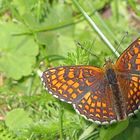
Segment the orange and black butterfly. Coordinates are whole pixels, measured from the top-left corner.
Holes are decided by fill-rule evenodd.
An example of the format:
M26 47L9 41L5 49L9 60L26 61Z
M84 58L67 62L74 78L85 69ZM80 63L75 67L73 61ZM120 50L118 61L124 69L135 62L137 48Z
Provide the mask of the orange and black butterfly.
M118 59L114 65L111 60L106 61L103 68L99 68L92 66L63 66L49 69L43 72L42 77L41 77L46 89L55 97L60 99L60 100L64 101L73 105L76 111L87 119L94 122L98 124L111 124L117 121L123 120L137 112L140 107L140 38L136 39L122 54Z

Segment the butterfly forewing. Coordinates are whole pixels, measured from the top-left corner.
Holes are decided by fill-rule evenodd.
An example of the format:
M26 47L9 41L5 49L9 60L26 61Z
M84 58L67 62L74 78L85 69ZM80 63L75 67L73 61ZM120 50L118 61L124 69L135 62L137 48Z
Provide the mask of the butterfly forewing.
M48 91L54 95L56 97L64 101L71 103L77 102L82 99L82 98L90 89L90 88L95 86L96 82L102 79L103 73L101 69L90 66L63 66L61 67L53 68L46 70L48 71L43 72L42 79L44 84Z
M120 71L129 73L134 74L140 74L140 38L139 38L133 42L121 55L118 59L116 63L116 69L118 69Z
M137 112L138 108L140 104L140 38L139 38L133 42L123 53L118 59L115 66L117 70L118 76L118 81L121 88L122 94L125 98L126 106L126 112L128 116L130 116L134 113Z

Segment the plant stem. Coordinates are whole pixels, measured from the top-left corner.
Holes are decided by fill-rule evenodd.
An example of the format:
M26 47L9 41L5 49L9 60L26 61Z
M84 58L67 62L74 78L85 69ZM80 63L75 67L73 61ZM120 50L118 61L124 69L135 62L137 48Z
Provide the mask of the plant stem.
M60 140L63 140L63 115L64 111L63 108L63 104L60 100L60 106L59 115L60 129Z
M34 77L31 77L29 80L29 85L27 89L27 96L31 96L32 86L34 81Z
M116 20L118 23L119 19L119 11L118 2L120 1L116 0L115 0L114 5L115 3L115 8Z
M114 54L118 57L121 56L119 54L109 41L101 31L95 23L88 15L83 9L77 1L78 0L73 0L73 2L79 10L83 15L87 21L88 21L95 31L99 34L100 38L104 41Z
M78 16L73 19L73 20L69 22L69 21L64 22L55 24L55 25L48 26L39 28L40 29L32 29L31 31L31 29L27 32L18 33L14 33L12 34L13 36L28 35L32 35L34 33L44 32L48 31L52 31L67 27L74 25L81 22L85 20L84 18L78 15ZM95 11L94 11L89 15L92 16Z
M104 20L100 15L97 10L93 9L93 4L92 6L89 2L87 6L94 11L95 11L93 17L94 19L94 17L97 18L107 32L108 32L109 36L111 36L114 40L114 42L116 42L118 46L119 42L116 37L112 31L105 22ZM91 17L90 14L89 16ZM116 0L116 1L117 1L118 0ZM118 4L118 3L117 2L117 4Z

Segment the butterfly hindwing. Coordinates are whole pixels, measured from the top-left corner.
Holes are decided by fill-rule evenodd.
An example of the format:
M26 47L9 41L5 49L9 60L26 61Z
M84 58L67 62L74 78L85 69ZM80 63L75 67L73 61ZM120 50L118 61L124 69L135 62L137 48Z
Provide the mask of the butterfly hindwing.
M111 124L115 122L116 122L117 118L113 105L112 94L112 92L107 81L104 79L102 79L97 87L91 88L89 92L85 94L81 101L74 104L74 107L78 113L85 117L85 118L98 124L103 124L101 125L107 124Z
M127 116L130 116L137 112L140 107L139 108L140 104L140 76L128 73L129 74L122 73L120 74L118 74L118 81L119 81L122 93L122 94L124 97L125 101L124 101L126 106L126 110Z

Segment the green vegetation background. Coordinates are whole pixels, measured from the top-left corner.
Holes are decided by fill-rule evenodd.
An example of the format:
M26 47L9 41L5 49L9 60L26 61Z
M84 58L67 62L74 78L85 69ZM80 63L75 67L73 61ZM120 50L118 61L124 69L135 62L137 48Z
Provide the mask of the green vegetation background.
M111 57L115 63L116 58L115 55L101 39L83 16L74 3L75 0L0 0L0 140L83 140L135 140L140 139L140 113L134 118L109 126L103 127L98 126L95 124L86 120L75 112L71 105L60 101L49 94L44 89L38 74L38 70L42 71L48 68L63 65L75 65L79 64L88 65L88 64L102 67L105 58ZM89 1L79 0L79 4L93 20L113 45L116 49L118 47L121 40L127 31L128 35L123 41L118 50L120 54L134 40L139 37L140 27L140 2L137 0L87 0ZM91 56L88 52L81 49L76 46L75 41L79 42L86 48L97 56Z

